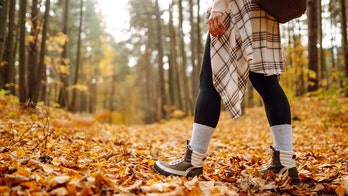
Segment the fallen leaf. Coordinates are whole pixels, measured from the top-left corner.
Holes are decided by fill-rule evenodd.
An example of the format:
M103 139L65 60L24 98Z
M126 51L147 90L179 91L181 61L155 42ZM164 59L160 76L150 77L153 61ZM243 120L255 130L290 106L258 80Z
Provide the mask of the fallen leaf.
M50 182L50 183L63 184L68 182L70 178L69 176L56 176L58 177L54 177Z
M66 188L64 187L60 187L55 189L51 191L50 190L50 195L63 196L69 195L68 194L68 192Z

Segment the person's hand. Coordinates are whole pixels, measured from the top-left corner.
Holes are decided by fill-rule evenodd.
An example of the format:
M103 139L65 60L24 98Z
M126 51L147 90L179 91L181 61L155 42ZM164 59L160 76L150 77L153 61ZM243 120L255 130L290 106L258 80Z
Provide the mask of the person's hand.
M220 12L212 11L209 18L207 24L208 22L209 31L212 36L215 37L223 34L225 30L225 25L223 23L223 17L224 13Z

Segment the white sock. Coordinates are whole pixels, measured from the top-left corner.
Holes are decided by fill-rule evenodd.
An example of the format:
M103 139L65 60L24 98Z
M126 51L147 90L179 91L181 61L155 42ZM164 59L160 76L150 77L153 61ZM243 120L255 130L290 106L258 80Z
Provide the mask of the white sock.
M292 140L292 126L288 124L283 124L281 125L277 125L270 127L272 135L274 148L278 150L285 151L293 151Z
M191 146L192 150L199 153L206 154L206 153L208 149L211 137L215 129L215 128L200 124L196 123L193 124L192 136L189 145Z

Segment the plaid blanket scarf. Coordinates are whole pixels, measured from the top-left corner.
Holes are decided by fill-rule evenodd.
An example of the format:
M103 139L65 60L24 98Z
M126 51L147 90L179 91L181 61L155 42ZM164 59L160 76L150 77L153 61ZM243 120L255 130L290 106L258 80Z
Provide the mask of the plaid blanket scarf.
M249 71L270 75L279 74L284 71L284 61L279 32L279 24L275 19L260 8L257 4L257 0L230 0L229 8L224 15L224 22L226 29L223 35L216 37L212 37L210 53L211 53L211 60L214 85L224 104L227 109L235 119L242 115L241 108L241 104L245 93L246 87L248 81Z

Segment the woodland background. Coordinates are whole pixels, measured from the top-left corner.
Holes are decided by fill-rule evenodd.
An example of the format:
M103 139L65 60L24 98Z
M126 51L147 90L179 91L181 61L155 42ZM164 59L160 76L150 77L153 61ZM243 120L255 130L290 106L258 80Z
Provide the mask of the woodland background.
M12 94L18 97L20 103L25 103L29 100L35 103L40 103L78 113L94 113L102 111L110 114L106 122L121 124L133 124L152 123L171 118L179 118L192 115L196 95L198 91L198 79L202 56L203 46L207 30L204 20L205 12L201 7L201 0L171 0L165 3L158 0L129 0L129 8L130 21L127 39L121 40L110 35L106 30L102 11L95 8L97 0L0 0L0 88L3 94ZM308 9L306 14L300 18L281 25L282 35L286 57L287 72L281 77L281 82L289 97L293 98L308 94L348 94L348 73L347 12L348 0L308 0ZM250 85L246 96L245 107L259 106L261 102Z

